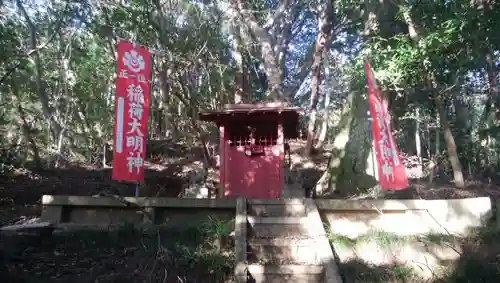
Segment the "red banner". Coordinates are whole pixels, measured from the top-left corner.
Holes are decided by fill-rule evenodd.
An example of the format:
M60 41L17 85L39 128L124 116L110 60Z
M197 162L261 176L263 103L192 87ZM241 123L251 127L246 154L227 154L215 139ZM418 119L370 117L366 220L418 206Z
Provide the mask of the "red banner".
M388 103L381 95L369 63L365 63L365 72L367 77L368 91L368 99L372 121L372 131L378 170L379 185L384 189L397 190L408 188L408 178L406 173L406 169L400 158L398 149L391 131L390 120L388 114Z
M149 116L150 91L151 55L148 49L127 41L118 41L116 46L117 54L117 70L115 104L114 150L114 154L112 178L114 180L133 182L139 182L144 180L144 162L146 146L147 124Z

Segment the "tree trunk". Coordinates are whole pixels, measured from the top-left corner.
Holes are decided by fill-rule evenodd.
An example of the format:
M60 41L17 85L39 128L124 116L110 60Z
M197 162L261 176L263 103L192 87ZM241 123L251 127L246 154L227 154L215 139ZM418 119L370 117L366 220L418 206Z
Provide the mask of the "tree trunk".
M30 145L33 152L33 159L34 163L37 168L42 168L42 164L40 156L38 147L34 138L30 131L32 131L30 126L26 119L26 116L23 107L22 107L18 91L17 85L13 79L11 85L13 95L17 100L17 109L22 122L22 129L24 136Z
M489 85L489 93L488 100L486 103L484 113L482 119L486 125L487 128L494 126L496 120L500 119L500 90L498 86L497 79L498 69L495 63L497 59L492 56L492 52L489 52L486 56L486 75ZM494 166L492 163L493 160L498 160L496 153L492 148L490 136L482 137L481 144L485 144L481 151L482 151L487 160L486 165L487 163L488 168L492 168ZM481 153L477 153L478 160L482 159L481 158ZM478 166L484 166L480 162L476 162Z
M330 100L329 93L326 93L325 100L325 105L322 114L324 115L323 116L320 129L315 148L319 150L322 150L327 138L328 131L329 127L329 114L330 116L329 110L329 106Z
M333 1L328 0L321 9L321 16L318 21L318 35L316 40L315 49L313 57L313 63L311 69L311 92L309 109L310 107L310 114L307 131L307 139L304 154L307 156L311 156L312 152L315 125L316 121L317 110L316 110L319 99L319 90L320 78L323 55L323 51L328 40L330 38L333 24Z
M248 101L246 94L245 79L245 75L243 59L243 44L239 29L239 27L233 27L233 34L236 40L236 45L234 48L234 57L236 62L237 70L235 86L234 101L235 104L243 103L247 103Z
M318 138L318 142L316 145L316 149L322 149L326 140L329 124L329 115L330 97L332 90L333 86L330 71L330 66L327 51L325 47L324 53L325 67L325 74L326 86L324 102L323 116L323 120L321 125L321 129Z
M439 111L436 111L436 120L438 123L437 127L435 129L436 140L435 141L435 149L434 154L431 158L430 154L429 157L432 161L431 168L431 172L429 176L429 182L432 183L434 179L434 176L437 171L437 167L439 156L441 151L440 146L440 118ZM430 131L429 133L429 141L430 139ZM430 142L429 144L429 149L430 147Z
M440 120L444 132L444 136L447 146L447 150L454 176L454 180L456 188L461 188L465 187L465 184L462 170L462 166L458 157L457 150L453 135L447 118L447 114L443 104L442 97L436 93L435 97L436 107L437 107ZM416 25L412 18L408 7L402 6L403 12L403 17L408 27L410 38L418 45L421 39L421 32L419 26ZM424 67L428 73L431 86L435 92L439 91L440 89L437 78L433 70L429 70L425 65Z
M492 123L496 117L500 117L500 107L499 109L500 103L500 90L497 83L497 68L495 63L495 59L489 52L486 57L486 65L487 77L489 85L489 94L488 101L486 105L485 115L486 121L488 125Z
M59 123L56 118L50 105L50 98L45 89L45 87L42 81L42 69L38 46L37 43L37 34L36 27L31 20L21 1L17 0L16 4L22 13L27 23L30 35L30 49L35 50L32 54L34 60L35 68L35 76L36 90L37 94L40 99L43 111L46 118L52 125L51 129L53 129L52 134L55 141L62 129L61 125ZM60 23L59 26L53 34L56 34L59 29Z
M292 26L297 19L300 11L306 6L299 1L280 1L279 7L269 17L265 24L260 24L251 10L245 7L245 1L239 0L230 0L229 8L224 11L230 19L236 19L241 26L247 27L253 38L260 46L260 54L267 78L267 100L271 101L288 102L290 98L300 86L300 84L296 84L286 90L283 87L285 55L286 55L289 43L292 38ZM306 59L303 66L307 67L304 72L299 72L296 79L301 82L307 77L311 60ZM244 38L248 46L254 45L256 42L248 41ZM333 6L331 9L327 9L327 13L333 13ZM309 54L305 56L309 58Z
M31 133L31 128L27 122L26 119L24 111L24 110L19 102L18 107L18 112L20 117L23 124L22 127L23 133L26 139L29 143L32 149L33 153L33 160L36 167L37 168L42 168L42 165L38 148L36 142L33 137Z
M334 192L338 177L341 169L342 161L346 153L348 143L351 129L351 125L354 115L354 106L353 104L354 94L350 91L341 113L341 119L338 126L339 131L333 142L332 152L328 162L328 166L320 179L315 186L316 195L319 196Z
M460 188L465 188L465 183L462 170L462 166L459 159L455 142L451 129L443 103L438 96L436 100L436 105L438 109L439 116L446 144L447 144L447 151L449 158L450 163L452 167L454 178L455 187Z

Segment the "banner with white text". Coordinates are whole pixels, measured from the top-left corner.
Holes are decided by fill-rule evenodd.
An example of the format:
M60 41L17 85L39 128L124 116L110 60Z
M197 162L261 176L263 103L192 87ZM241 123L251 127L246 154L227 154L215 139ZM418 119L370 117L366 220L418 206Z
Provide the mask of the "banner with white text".
M386 100L382 97L369 63L365 63L365 71L367 79L368 89L368 100L372 122L372 129L375 152L378 170L379 185L384 189L395 190L400 190L408 187L408 178L406 173L406 169L400 158L398 149L391 131L390 122L388 114L388 105Z
M136 45L132 42L120 40L116 44L117 58L117 70L115 104L114 149L114 155L112 177L113 180L133 182L139 182L144 180L144 162L146 146L147 124L149 116L151 64L151 54L147 48Z

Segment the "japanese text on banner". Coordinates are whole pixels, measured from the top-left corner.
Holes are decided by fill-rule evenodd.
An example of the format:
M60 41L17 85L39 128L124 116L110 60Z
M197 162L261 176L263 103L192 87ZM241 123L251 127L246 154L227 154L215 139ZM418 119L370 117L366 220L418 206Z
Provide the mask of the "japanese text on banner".
M113 179L132 182L142 181L144 178L144 165L146 133L149 114L150 67L151 55L146 48L137 46L130 42L124 41L120 41L117 45L118 60L117 65L116 96L115 133L114 148Z
M403 189L408 187L408 180L405 166L400 162L398 149L390 129L389 118L387 112L387 105L383 99L377 86L370 65L366 62L365 69L368 85L368 100L370 108L370 113L373 119L372 127L375 151L378 167L379 183L383 189Z

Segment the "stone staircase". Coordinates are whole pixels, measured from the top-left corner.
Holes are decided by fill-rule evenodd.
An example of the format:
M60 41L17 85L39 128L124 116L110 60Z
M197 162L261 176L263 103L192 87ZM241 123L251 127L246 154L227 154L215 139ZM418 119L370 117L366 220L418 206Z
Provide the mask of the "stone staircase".
M334 257L315 203L313 199L267 199L263 200L253 199L238 199L235 229L236 260L235 275L236 282L275 283L282 282L321 283L319 282L341 283Z

